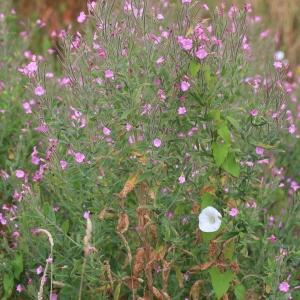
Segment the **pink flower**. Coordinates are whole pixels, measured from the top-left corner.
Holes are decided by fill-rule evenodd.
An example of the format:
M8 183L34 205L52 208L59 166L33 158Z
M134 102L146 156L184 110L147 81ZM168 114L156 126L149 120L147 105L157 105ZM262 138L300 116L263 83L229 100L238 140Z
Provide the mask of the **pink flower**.
M158 13L156 18L158 19L156 20L163 20L164 18L163 14L159 13Z
M156 64L158 65L162 64L165 60L164 57L161 57L157 59Z
M273 65L276 69L281 69L283 66L282 62L278 61L275 61Z
M37 165L39 165L40 161L40 158L38 156L38 152L36 148L36 146L34 146L33 152L31 154L31 160L32 164Z
M195 54L197 58L200 58L198 59L202 60L208 56L208 54L206 50L204 48L200 47L200 49L199 47Z
M267 238L268 241L272 243L275 243L277 239L275 235L273 233L271 236Z
M42 121L38 126L38 127L35 128L36 131L43 133L48 132L48 128L46 123Z
M43 272L43 268L41 265L37 267L36 270L36 274L39 275Z
M16 174L15 172L17 178L21 178L20 179L25 177L25 172L22 170L16 170Z
M187 109L183 106L181 107L179 107L177 111L178 115L183 115L187 113Z
M62 160L60 162L61 169L64 170L67 168L68 164L66 161Z
M81 11L78 17L77 18L77 22L80 23L84 23L86 19L86 15L85 12Z
M262 156L264 153L264 148L260 147L256 147L256 154L260 156Z
M294 134L296 131L296 126L293 124L291 124L289 128L288 129L288 130L290 134Z
M236 217L239 213L238 209L236 208L231 208L229 212L229 215L232 217Z
M99 48L98 51L98 56L101 58L106 58L106 53L105 49L101 48Z
M288 283L289 282L284 281L280 283L278 289L279 287L279 291L286 293L288 292L290 287Z
M78 152L74 154L75 159L77 163L82 163L85 159L85 155L82 153Z
M193 46L193 41L191 39L185 38L181 36L177 36L179 37L177 39L179 44L182 49L187 50L191 50Z
M31 106L29 102L23 102L23 104L22 105L24 110L26 114L31 114L32 113Z
M132 135L131 134L128 138L128 143L130 144L134 144L135 142L135 137Z
M184 175L183 174L178 178L178 182L181 184L185 183L186 179Z
M20 284L19 283L16 287L16 291L19 293L21 293L24 289L24 287Z
M0 213L0 224L4 226L7 224L7 220L6 219L2 213Z
M190 4L192 1L193 0L182 0L182 4Z
M84 219L89 219L90 217L90 211L85 211L83 215Z
M89 11L93 11L96 7L97 3L94 1L90 2L88 2L87 5Z
M187 81L183 80L183 82L182 80L180 86L182 91L184 92L188 91L190 87L190 83Z
M203 6L204 10L209 11L209 8L207 4L203 4Z
M114 79L114 74L112 70L108 69L109 70L105 70L105 78L110 79Z
M133 127L130 123L126 123L125 128L127 132L131 131Z
M157 148L159 148L160 147L162 142L161 141L159 138L155 138L153 141L153 145Z
M256 109L254 109L250 111L251 116L254 117L258 115L258 110Z
M38 96L43 96L45 93L45 89L41 86L37 86L34 91L35 95Z
M106 136L109 136L111 134L111 130L109 128L105 127L104 127L102 131L104 132L102 133Z
M58 300L58 295L55 293L51 293L50 298L50 300Z

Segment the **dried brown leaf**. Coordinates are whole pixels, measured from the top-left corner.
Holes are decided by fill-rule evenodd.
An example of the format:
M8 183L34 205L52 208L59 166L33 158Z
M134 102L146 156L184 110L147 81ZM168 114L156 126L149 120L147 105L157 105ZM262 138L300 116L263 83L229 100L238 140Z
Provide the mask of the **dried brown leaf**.
M202 280L197 280L192 286L190 290L190 296L191 300L199 300L200 288L204 281Z
M117 231L123 234L128 230L129 224L129 218L127 214L125 213L120 213L119 216L117 227Z
M199 203L195 202L194 201L192 208L191 213L195 215L198 215L200 211L201 207Z
M106 219L110 219L114 217L115 215L115 211L113 209L109 208L104 208L98 215L98 219L102 220Z
M196 273L206 270L215 264L215 263L214 259L213 261L206 262L202 264L192 267L189 271L191 273Z
M134 290L138 289L139 287L141 281L142 283L142 280L138 278L133 276L132 277L126 276L128 277L124 277L122 280L124 283L125 284L127 285L129 289Z
M133 267L133 275L136 277L138 277L141 271L143 270L144 266L144 260L145 252L143 248L138 248L135 257L135 259Z
M129 178L126 182L122 190L119 194L119 196L121 199L125 199L130 192L134 189L137 183L139 174L137 173L129 177Z
M166 261L168 260L163 260L163 267L162 274L163 284L164 290L166 290L168 285L168 281L169 275L171 268L171 262Z
M200 196L205 195L203 194L208 193L214 195L216 191L216 188L214 186L210 185L207 185L203 187L200 192Z

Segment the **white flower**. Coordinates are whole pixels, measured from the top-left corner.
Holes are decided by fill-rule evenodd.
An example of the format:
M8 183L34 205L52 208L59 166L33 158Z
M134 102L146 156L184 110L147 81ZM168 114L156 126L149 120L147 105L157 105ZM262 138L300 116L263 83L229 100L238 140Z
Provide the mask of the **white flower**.
M221 224L222 215L213 207L209 206L204 209L203 209L199 215L199 229L204 232L214 232L218 230L220 228Z
M275 53L274 58L279 61L282 61L284 59L285 55L286 54L282 51L278 51L276 52Z

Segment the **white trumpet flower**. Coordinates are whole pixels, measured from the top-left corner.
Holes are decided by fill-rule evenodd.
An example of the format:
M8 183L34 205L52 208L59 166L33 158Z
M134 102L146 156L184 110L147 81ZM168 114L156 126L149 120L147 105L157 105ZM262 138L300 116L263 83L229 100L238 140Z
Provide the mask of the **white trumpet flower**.
M199 215L199 229L204 232L213 232L217 231L220 227L221 226L221 222L222 216L218 210L213 207L209 206L204 209L203 209Z

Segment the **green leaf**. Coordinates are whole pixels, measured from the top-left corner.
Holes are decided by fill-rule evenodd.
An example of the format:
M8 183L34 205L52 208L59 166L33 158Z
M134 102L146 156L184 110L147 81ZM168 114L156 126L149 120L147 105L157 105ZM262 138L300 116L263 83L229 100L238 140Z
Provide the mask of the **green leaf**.
M236 161L235 155L233 153L229 153L222 166L222 168L233 176L238 177L240 176L240 165Z
M229 145L225 143L214 143L213 142L212 147L213 156L217 166L219 167L222 165L226 158L228 154L229 149Z
M17 279L19 279L20 275L23 271L23 256L19 254L18 253L14 259L11 264L12 266L13 274L14 272L14 277Z
M227 126L228 125L224 124L217 130L219 136L223 138L225 142L230 144L231 142L230 135L230 131Z
M61 228L65 234L67 234L69 230L69 224L70 226L69 221L70 220L65 220L61 226Z
M234 252L235 247L234 240L232 240L226 244L224 251L224 257L225 259L232 260Z
M222 272L218 269L218 268L214 267L210 269L209 272L211 278L211 282L215 293L218 299L220 299L228 290L230 286L231 281L233 280L235 275L234 274L230 269L230 271Z
M235 119L229 116L226 117L226 118L234 128L238 131L240 127L239 126L239 122Z
M194 60L194 61L191 62L189 66L189 72L192 77L196 77L201 67L201 64Z
M12 275L10 274L4 274L3 279L3 286L5 294L4 297L8 297L7 298L11 295L14 284L14 280Z
M119 282L116 287L114 291L113 300L119 300L120 296L120 294L122 282Z
M234 290L234 294L235 294L237 300L244 300L246 296L246 291L245 287L241 284L240 284L236 286Z
M221 112L218 110L212 110L208 112L208 117L210 120L219 121L221 120Z
M171 232L170 227L169 220L165 218L163 218L162 221L163 231L165 239L168 240L171 238Z
M212 205L213 203L213 196L211 194L207 193L206 193L202 196L201 201L201 209L203 209L207 207Z
M217 237L220 231L220 228L218 231L212 232L202 232L202 237L205 244L208 244L209 242Z

